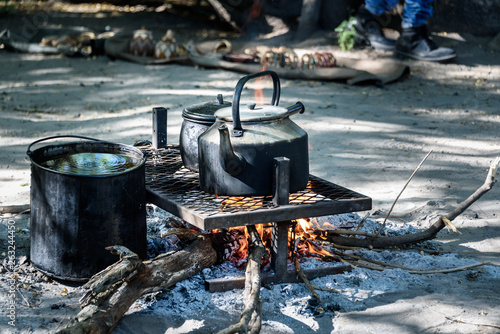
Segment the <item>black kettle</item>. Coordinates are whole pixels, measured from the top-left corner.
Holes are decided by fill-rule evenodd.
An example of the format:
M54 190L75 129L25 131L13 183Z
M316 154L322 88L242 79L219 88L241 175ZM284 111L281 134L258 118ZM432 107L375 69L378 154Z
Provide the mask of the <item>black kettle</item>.
M308 144L308 134L288 117L294 114L304 112L304 105L300 102L287 108L279 107L280 85L278 75L272 71L265 71L243 77L238 81L233 98L232 107L222 108L215 113L216 120L214 124L198 138L200 187L204 191L221 195L239 196L248 195L271 195L273 185L273 159L279 157L287 157L290 161L290 191L295 192L306 187L309 177ZM241 93L245 83L251 79L269 75L273 80L273 90L272 105L259 105L252 103L245 105L240 105Z

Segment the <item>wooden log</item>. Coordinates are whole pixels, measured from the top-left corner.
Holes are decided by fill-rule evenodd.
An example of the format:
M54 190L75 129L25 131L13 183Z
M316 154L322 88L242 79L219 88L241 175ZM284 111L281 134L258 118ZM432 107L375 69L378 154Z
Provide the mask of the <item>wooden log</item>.
M260 265L263 257L267 255L267 253L254 224L246 227L252 244L249 254L245 276L245 288L243 296L245 307L240 318L240 322L229 327L217 333L219 334L252 333L259 333L261 328L262 306L263 301L260 296L261 280L261 274Z
M215 264L217 256L212 246L210 238L200 235L183 250L170 254L163 254L151 260L141 261L136 254L121 246L111 247L112 251L120 254L122 259L95 276L85 285L89 290L81 300L82 310L76 317L71 325L57 333L63 334L76 333L90 333L95 334L110 333L130 307L137 299L143 295L169 288L181 281L198 273L203 269Z

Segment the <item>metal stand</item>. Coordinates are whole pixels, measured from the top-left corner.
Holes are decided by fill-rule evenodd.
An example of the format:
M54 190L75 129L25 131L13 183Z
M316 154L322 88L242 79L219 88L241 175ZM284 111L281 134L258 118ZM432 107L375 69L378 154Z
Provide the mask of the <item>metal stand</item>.
M284 219L272 223L271 261L271 267L274 273L262 273L262 284L281 283L299 283L295 271L288 271L288 234L292 219L308 214L322 215L367 210L371 209L371 199L365 196L340 187L319 179L325 188L335 188L350 193L345 201L340 200L341 197L334 196L323 203L315 202L302 207L289 203L290 160L284 157L279 157L274 159L274 168L273 173L274 183L272 203L274 208L224 214L218 212L218 209L209 214L188 207L188 203L200 202L206 199L207 211L211 210L208 206L214 203L220 208L220 200L215 198L211 199L208 194L200 194L196 201L184 199L184 195L189 191L197 192L188 181L197 175L191 175L183 179L175 179L185 183L175 187L175 190L184 189L176 198L170 191L166 192L155 190L157 185L161 189L159 175L154 176L155 181L147 184L148 197L151 202L176 215L194 225L204 229L211 229L211 221L217 229L219 225L236 226L252 224L257 221L264 223L266 218L273 216L277 219ZM153 132L152 145L154 149L162 149L167 148L167 108L153 108ZM245 281L244 277L229 279L216 279L206 280L206 286L209 291L214 292L243 288ZM343 273L352 270L350 266L342 266L318 268L313 270L303 270L308 278L312 279L323 276ZM319 197L326 200L329 196L325 193ZM154 170L163 168L154 166ZM167 180L169 184L173 180Z
M262 275L262 284L299 283L295 271L288 271L288 250L289 230L292 223L289 219L288 221L272 222L271 257L271 268L274 272L274 274L267 273ZM276 206L289 204L289 159L282 157L274 158L274 193L273 202ZM216 279L206 280L206 287L211 292L220 292L238 288L244 288L245 277L239 277L230 279ZM327 275L339 274L351 270L351 267L346 265L338 267L328 267L312 270L304 270L305 275L310 279Z

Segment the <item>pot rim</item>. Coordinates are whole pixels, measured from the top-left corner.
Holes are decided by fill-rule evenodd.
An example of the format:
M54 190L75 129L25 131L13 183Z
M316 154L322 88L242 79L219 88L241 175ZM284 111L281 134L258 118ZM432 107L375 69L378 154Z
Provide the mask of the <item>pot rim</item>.
M224 101L222 94L218 94L217 99L215 100L199 103L186 107L182 112L182 118L186 119L201 123L212 124L216 121L215 112L221 109L227 107L231 107L232 103L228 101Z
M213 115L205 115L195 114L183 111L182 116L184 120L205 125L209 125L213 124L216 120L216 117Z
M147 156L139 149L130 145L109 142L105 141L97 140L96 141L84 142L70 142L62 144L53 144L44 146L31 151L28 148L27 155L29 156L31 163L35 165L36 167L48 172L68 176L83 178L103 178L119 176L133 172L145 166ZM122 172L108 173L96 175L82 174L78 174L58 171L41 165L42 162L50 160L67 154L70 153L111 153L137 157L139 161L136 165ZM49 137L43 140L47 139L55 137ZM68 136L59 136L62 137L70 137Z

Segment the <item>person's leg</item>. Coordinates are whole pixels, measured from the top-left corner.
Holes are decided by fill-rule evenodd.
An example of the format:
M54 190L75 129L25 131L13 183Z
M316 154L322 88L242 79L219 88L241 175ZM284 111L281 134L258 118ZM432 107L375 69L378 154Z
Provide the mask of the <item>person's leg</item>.
M366 10L367 10L374 15L379 16L393 9L400 1L401 0L366 0L365 2L365 6Z
M427 61L442 61L452 59L456 57L455 51L450 48L440 47L431 39L427 30L426 22L433 14L432 0L406 0L403 11L401 36L396 42L395 53L401 56Z
M356 15L355 30L356 28L356 41L359 43L363 43L371 46L377 49L388 50L393 50L394 48L395 41L385 38L385 37L381 29L380 21L380 16L390 10L398 4L400 0L366 0L364 5L359 9Z
M406 0L403 11L402 24L402 29L411 28L416 28L422 26L426 24L428 19L432 17L433 13L433 5L434 0Z

